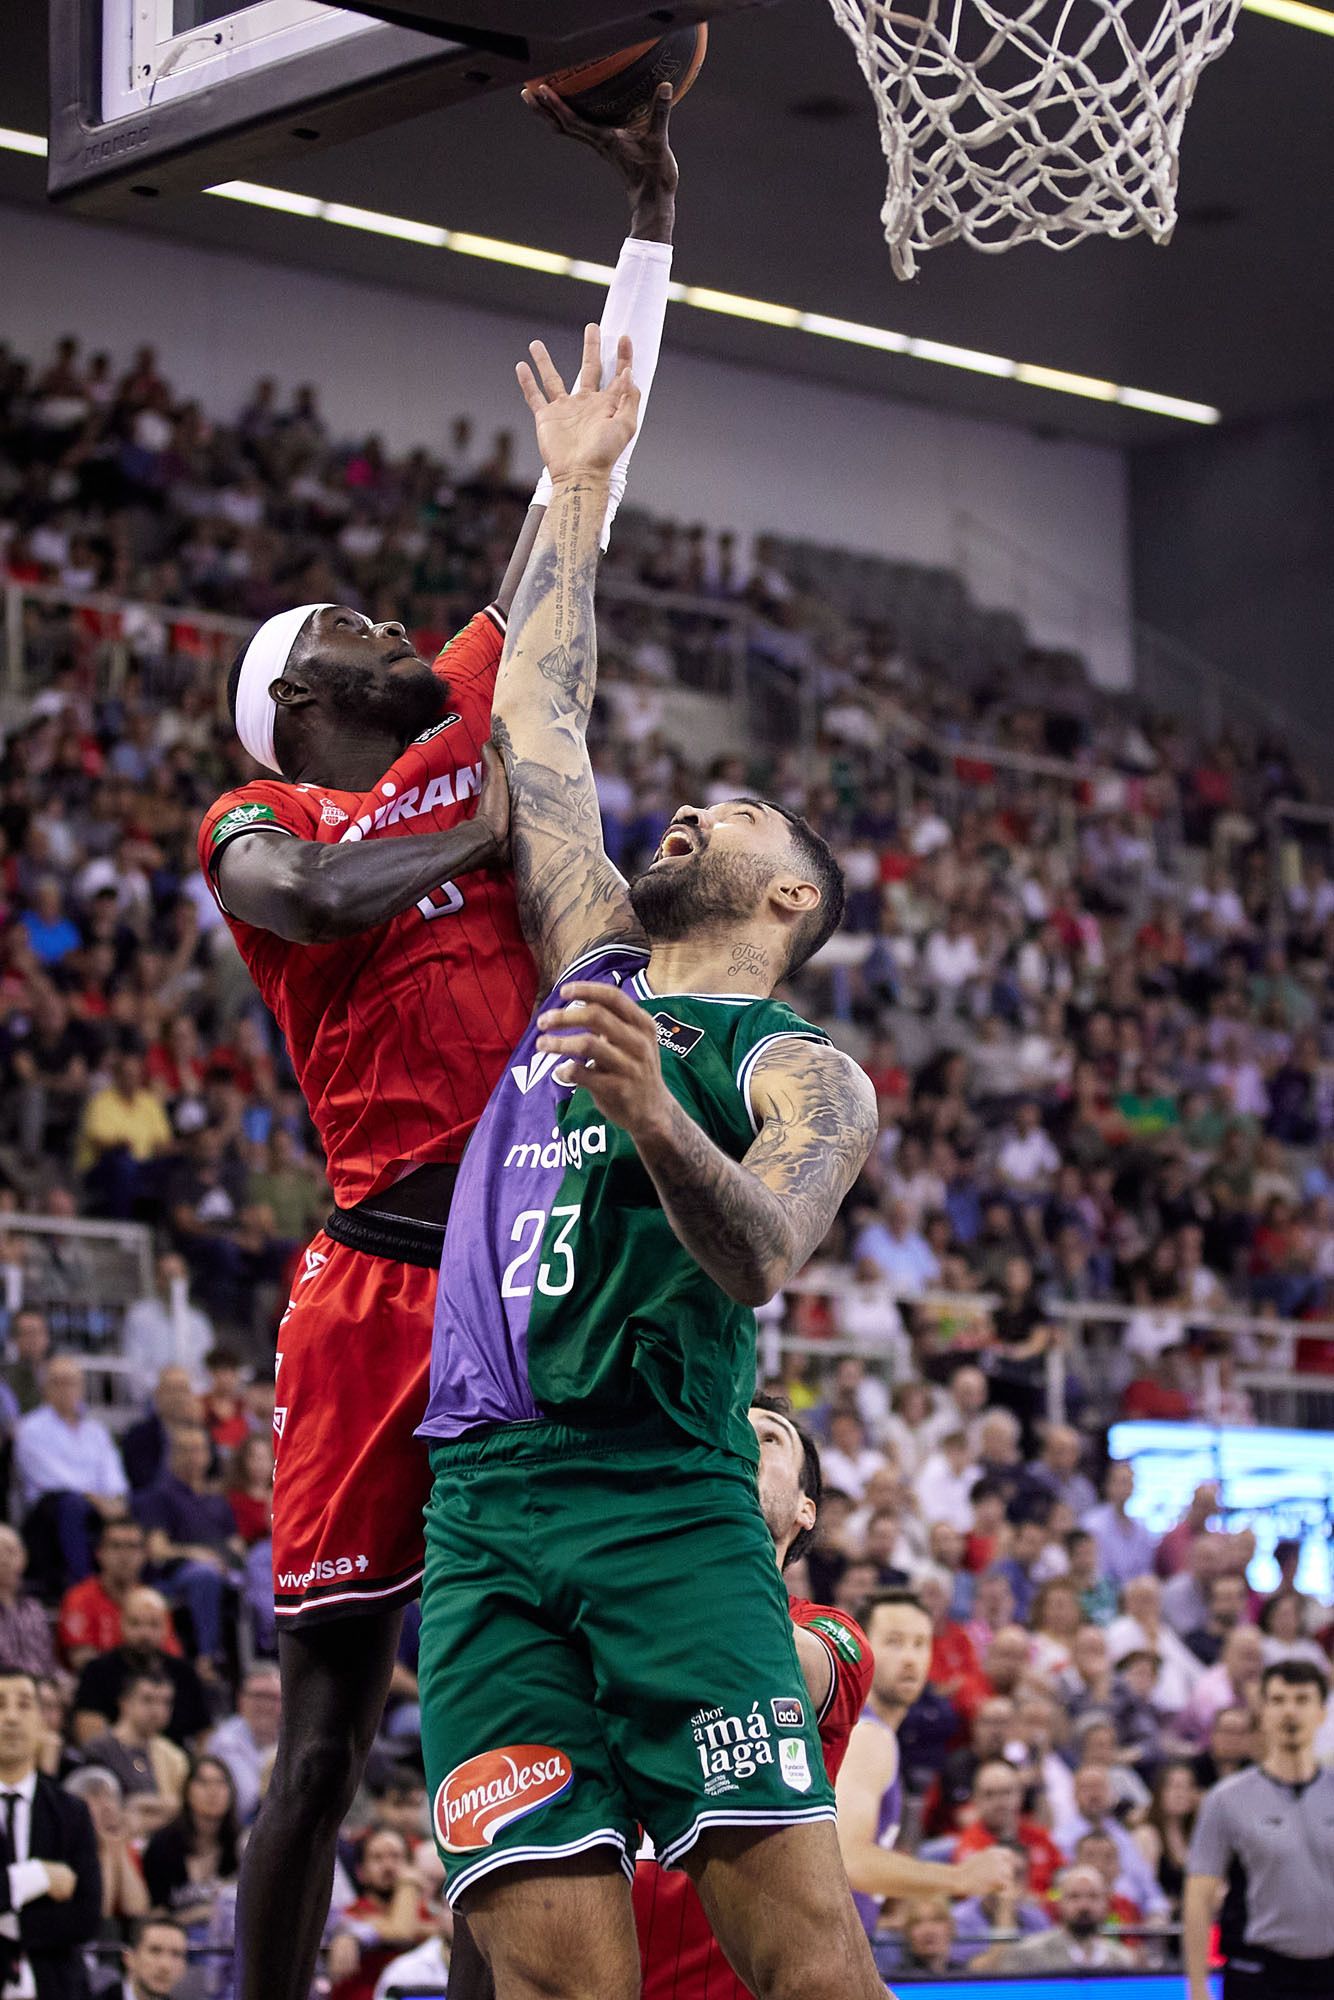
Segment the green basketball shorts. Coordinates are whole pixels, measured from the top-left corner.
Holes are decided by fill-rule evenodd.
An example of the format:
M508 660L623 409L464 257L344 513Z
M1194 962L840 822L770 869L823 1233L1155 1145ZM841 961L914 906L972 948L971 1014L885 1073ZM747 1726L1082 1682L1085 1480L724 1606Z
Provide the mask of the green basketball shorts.
M435 1837L444 1861L450 1902L495 1869L613 1846L630 1877L642 1827L670 1867L711 1827L784 1825L835 1817L814 1717L799 1667L785 1592L748 1462L687 1436L662 1415L630 1430L592 1432L547 1422L505 1428L433 1448L419 1667L423 1739Z

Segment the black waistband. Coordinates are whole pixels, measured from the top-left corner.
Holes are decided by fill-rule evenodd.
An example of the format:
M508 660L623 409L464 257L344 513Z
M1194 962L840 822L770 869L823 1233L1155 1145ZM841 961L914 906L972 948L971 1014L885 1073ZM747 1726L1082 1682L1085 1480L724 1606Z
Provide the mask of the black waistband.
M346 1210L336 1206L325 1219L325 1233L334 1241L359 1252L434 1270L441 1260L445 1224L457 1174L456 1165L441 1163L420 1168L395 1186Z
M1334 1955L1315 1958L1297 1958L1266 1947L1246 1943L1238 1945L1227 1953L1227 1962L1242 1971L1254 1963L1257 1970L1276 1978L1287 1988L1313 1996L1313 2000L1321 2000L1334 1989Z

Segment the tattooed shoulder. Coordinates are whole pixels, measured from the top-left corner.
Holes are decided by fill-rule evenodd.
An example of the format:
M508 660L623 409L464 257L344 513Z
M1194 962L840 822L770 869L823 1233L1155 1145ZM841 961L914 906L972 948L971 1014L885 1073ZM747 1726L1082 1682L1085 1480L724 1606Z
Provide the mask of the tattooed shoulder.
M767 1115L788 1123L807 1124L831 1136L837 1119L850 1125L854 1137L874 1136L878 1121L875 1091L865 1071L851 1058L830 1044L810 1041L793 1035L775 1043L754 1065L752 1094L758 1110L761 1101L768 1107Z

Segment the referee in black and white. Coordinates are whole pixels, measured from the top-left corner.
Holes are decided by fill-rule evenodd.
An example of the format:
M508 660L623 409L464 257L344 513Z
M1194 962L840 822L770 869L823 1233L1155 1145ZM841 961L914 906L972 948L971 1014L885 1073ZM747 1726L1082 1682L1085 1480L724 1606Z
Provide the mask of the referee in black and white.
M1184 1906L1184 1946L1189 2000L1209 2000L1209 1939L1221 1892L1220 1939L1224 1959L1223 2000L1334 2000L1334 1772L1318 1767L1313 1745L1325 1713L1329 1687L1323 1671L1311 1661L1292 1660L1269 1665L1261 1679L1260 1726L1265 1753L1258 1764L1219 1783L1203 1800L1190 1846Z

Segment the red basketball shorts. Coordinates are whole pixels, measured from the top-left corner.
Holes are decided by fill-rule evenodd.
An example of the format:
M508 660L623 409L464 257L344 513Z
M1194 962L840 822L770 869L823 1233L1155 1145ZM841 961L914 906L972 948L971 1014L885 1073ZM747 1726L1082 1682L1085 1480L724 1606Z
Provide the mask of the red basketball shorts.
M281 1629L391 1607L418 1595L424 1566L423 1511L431 1486L427 1445L413 1435L426 1407L437 1271L354 1250L320 1232L303 1253L277 1339L273 1545L275 1608Z

